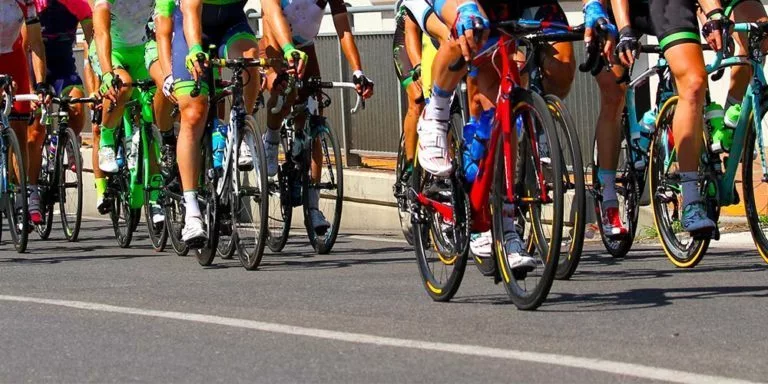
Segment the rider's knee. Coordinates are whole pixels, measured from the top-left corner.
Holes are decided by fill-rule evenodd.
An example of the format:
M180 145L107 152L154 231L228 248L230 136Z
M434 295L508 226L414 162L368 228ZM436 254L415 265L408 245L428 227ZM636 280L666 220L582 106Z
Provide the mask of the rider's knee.
M181 112L181 118L184 123L188 126L195 127L202 125L205 121L207 112L207 106L203 103L189 103Z
M596 77L596 78L600 92L601 108L613 108L618 109L623 107L625 95L627 87L625 84L618 84L616 77L609 73L602 73Z
M576 63L572 60L567 60L563 61L559 60L550 60L547 65L546 74L546 79L547 85L552 88L546 91L555 95L561 98L565 98L569 93L575 77Z
M678 90L679 100L692 103L703 103L707 86L707 75L704 68L691 68L683 74L676 77L676 82Z

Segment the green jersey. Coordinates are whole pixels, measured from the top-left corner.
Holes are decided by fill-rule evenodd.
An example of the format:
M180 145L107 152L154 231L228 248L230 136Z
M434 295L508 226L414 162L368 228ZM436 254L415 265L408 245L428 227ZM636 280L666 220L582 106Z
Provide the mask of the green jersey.
M106 6L110 10L111 18L111 25L110 32L113 48L119 49L120 48L138 46L144 44L145 30L145 26L149 17L152 15L154 0L95 0L95 7Z

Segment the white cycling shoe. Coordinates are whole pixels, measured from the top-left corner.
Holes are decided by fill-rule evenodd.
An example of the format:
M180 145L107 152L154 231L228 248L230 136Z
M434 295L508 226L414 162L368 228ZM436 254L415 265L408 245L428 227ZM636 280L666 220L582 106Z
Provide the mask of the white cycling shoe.
M509 267L512 270L518 269L527 270L532 270L537 266L536 259L532 257L527 253L525 245L519 236L516 230L506 231L504 235L505 241L505 245L504 247Z
M419 164L428 172L436 176L443 177L449 176L453 170L453 166L448 151L447 137L448 123L447 121L425 119L423 113L418 123L418 133L419 137L418 158Z
M115 148L106 146L99 149L98 153L99 163L99 167L103 172L110 173L114 173L118 171L118 165L116 159Z
M184 226L182 230L182 240L189 245L200 246L207 239L202 218L197 216L194 216L186 218Z
M490 231L479 233L472 233L470 239L470 249L473 255L477 256L479 258L490 258L492 253L492 236Z

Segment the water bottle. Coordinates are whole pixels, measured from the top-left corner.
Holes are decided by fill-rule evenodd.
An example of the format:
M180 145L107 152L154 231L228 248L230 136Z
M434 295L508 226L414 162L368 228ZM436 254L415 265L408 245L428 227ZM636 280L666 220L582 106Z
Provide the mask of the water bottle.
M465 143L463 154L465 175L466 180L471 183L475 180L479 172L479 162L485 157L487 146L487 142L490 138L492 126L492 122L495 114L495 109L491 109L482 113L479 119L475 122L470 121L465 127L464 133Z
M517 132L517 139L518 143L522 142L524 134L525 134L524 129L525 129L524 122L522 115L519 115L516 120L515 123Z
M130 170L136 169L138 162L138 158L140 142L140 133L137 129L132 135L131 139L129 152L127 158L128 162L128 166Z
M212 134L212 140L211 140L213 156L213 162L214 168L221 168L222 166L224 156L224 152L226 148L226 142L228 127L224 122L217 118L213 120L214 128Z
M731 147L735 128L738 123L739 116L730 114L726 117L725 110L718 104L713 102L705 107L705 120L709 127L711 133L712 143L710 149L715 153L728 152ZM738 111L740 115L740 105Z
M53 172L55 167L56 151L58 136L53 134L50 138L49 143L48 154L47 159L44 160L48 164L43 165L47 167L49 171Z
M124 160L123 147L121 146L117 149L116 158L116 162L118 166L118 168L122 168L124 164Z
M647 160L651 137L655 129L656 112L653 110L648 110L643 116L637 125L631 125L630 130L630 141L637 152L634 161L635 170L643 170L647 164Z

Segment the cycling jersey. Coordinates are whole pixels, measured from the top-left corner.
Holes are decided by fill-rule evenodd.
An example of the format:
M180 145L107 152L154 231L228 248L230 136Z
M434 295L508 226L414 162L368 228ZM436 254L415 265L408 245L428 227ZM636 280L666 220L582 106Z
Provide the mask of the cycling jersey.
M297 47L301 47L313 44L314 40L318 35L325 11L326 5L330 2L332 15L346 12L346 7L341 0L281 0L281 6L283 13L291 28L292 32L292 37Z
M82 87L82 80L77 71L73 49L73 45L76 41L76 35L78 23L92 18L91 8L86 0L36 0L35 4L40 20L47 58L56 58L56 60L47 60L47 80L54 88L57 94L67 94L72 87Z
M433 12L429 3L425 0L399 0L395 6L395 13L397 14L404 10L409 14L413 21L417 23L422 31L426 31L426 22L430 14Z
M108 6L111 14L111 36L113 49L117 48L132 47L143 45L145 37L145 31L144 27L154 8L154 0L95 0L95 6Z
M29 22L37 20L37 14L35 9L33 0L4 0L0 2L0 54L13 52L15 44L20 44L20 34L22 25L25 21Z

